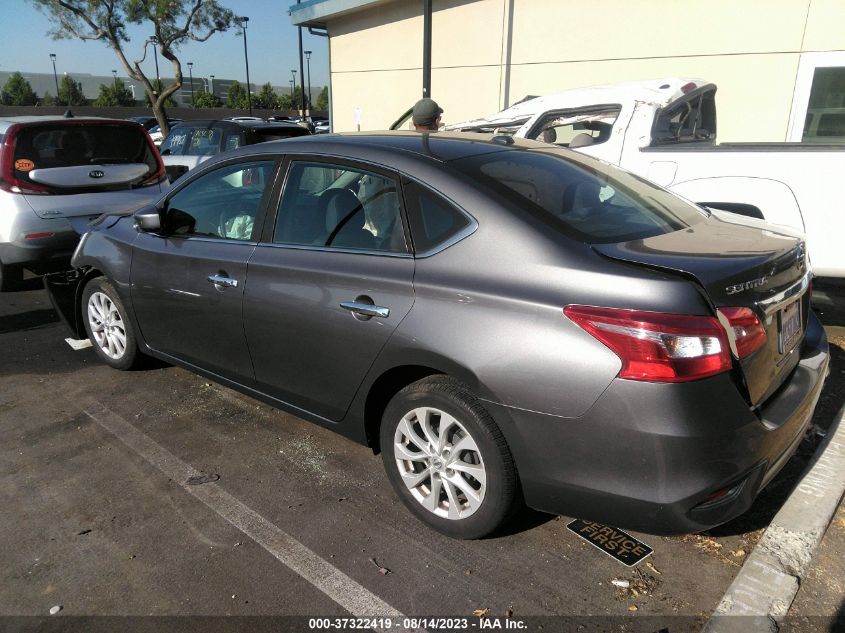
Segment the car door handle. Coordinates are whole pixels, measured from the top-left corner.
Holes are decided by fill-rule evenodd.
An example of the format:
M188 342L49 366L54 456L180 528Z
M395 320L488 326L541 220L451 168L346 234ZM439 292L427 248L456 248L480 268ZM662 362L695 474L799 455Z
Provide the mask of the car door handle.
M207 280L212 283L216 286L229 287L238 287L238 281L229 277L220 275L209 275Z
M389 308L378 306L372 304L357 302L344 302L340 303L341 307L356 314L364 316L385 318L389 317L390 312Z

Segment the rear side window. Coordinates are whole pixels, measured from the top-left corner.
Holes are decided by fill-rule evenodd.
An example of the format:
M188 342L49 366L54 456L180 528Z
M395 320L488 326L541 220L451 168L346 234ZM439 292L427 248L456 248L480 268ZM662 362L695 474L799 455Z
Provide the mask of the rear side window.
M399 253L406 253L407 249L396 182L393 178L353 167L323 163L308 163L295 161L291 165L282 199L280 203L273 241L280 244Z
M649 237L681 230L702 221L707 215L703 210L637 176L584 157L574 158L570 152L550 148L546 150L514 150L465 158L452 163L457 169L486 189L493 191L517 208L538 218L552 228L570 237L588 243L613 243Z
M415 252L421 254L429 252L457 237L471 224L470 219L463 213L443 198L417 183L410 182L404 184L404 192L408 210L412 238Z
M220 152L222 136L221 130L214 128L206 128L202 129L194 129L190 131L190 136L186 145L185 154L190 155L214 155Z
M655 121L652 133L652 145L662 145L687 142L704 141L715 138L716 134L716 119L715 90L707 90L699 94L667 107L660 111Z
M15 136L15 148L13 166L16 178L25 183L33 182L29 177L30 171L86 165L146 164L151 175L158 169L158 162L142 128L134 124L72 124L58 123L22 127Z

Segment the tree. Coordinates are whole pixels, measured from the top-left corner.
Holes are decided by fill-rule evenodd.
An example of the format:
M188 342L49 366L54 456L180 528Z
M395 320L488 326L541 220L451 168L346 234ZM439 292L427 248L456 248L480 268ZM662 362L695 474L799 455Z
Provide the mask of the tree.
M60 82L58 94L58 105L74 106L77 105L87 105L88 101L84 96L81 89L81 85L72 78L72 76L65 74L62 78Z
M226 103L229 108L243 109L248 107L248 99L246 91L237 80L233 80L230 86L227 95Z
M37 101L37 96L29 83L20 72L14 72L8 79L4 85L0 94L0 102L4 105L22 106L31 105L35 105Z
M262 87L258 94L253 97L253 104L256 108L263 109L277 109L279 106L279 97L268 81Z
M222 107L223 104L221 100L215 95L206 91L204 86L199 86L195 91L193 105L196 108L211 108Z
M131 106L135 104L131 91L126 86L122 81L115 78L111 85L100 84L98 98L91 104L97 107L124 106Z
M154 94L161 94L163 90L162 89L162 83L160 79L156 78L151 81L152 87L153 85ZM165 98L163 106L166 107L176 107L176 101L170 96ZM145 105L148 107L152 107L152 101L149 95L145 93Z
M56 101L54 97L53 97L48 90L43 96L40 101L40 104L44 106L51 106L56 105Z
M279 98L279 108L285 110L297 110L301 107L302 99L302 92L300 87L296 86L292 95L290 93L283 95Z
M54 26L49 35L56 39L73 39L102 41L113 50L129 78L140 83L151 101L152 109L165 136L170 131L164 108L168 99L181 88L183 82L181 63L175 52L179 46L189 40L201 42L208 40L214 33L227 30L233 23L235 16L231 10L220 5L218 0L31 0L33 4L46 14ZM163 58L170 61L174 75L172 83L157 92L141 68L151 43L155 45ZM155 40L144 40L140 58L130 62L124 49L130 42L126 29L127 24L146 25L152 29Z
M328 85L321 90L318 96L316 103L316 110L327 110L329 102L328 97Z

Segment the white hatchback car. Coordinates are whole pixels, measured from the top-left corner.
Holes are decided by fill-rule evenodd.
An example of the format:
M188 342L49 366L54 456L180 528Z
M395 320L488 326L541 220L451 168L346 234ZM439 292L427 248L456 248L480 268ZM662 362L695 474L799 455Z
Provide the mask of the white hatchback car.
M0 290L10 290L21 282L24 268L39 274L66 266L81 234L87 231L89 222L105 212L142 206L156 200L169 185L162 160L144 128L129 121L100 118L79 118L56 116L15 116L0 118Z

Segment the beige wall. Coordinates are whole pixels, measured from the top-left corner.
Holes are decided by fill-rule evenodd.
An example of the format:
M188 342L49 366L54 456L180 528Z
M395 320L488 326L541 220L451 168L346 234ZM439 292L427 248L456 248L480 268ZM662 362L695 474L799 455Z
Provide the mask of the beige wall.
M672 76L702 77L718 84L719 138L724 141L785 140L800 53L823 50L845 50L845 0L673 0L593 0L587 5L561 0L434 0L432 63L432 93L444 109L444 123L492 114L528 94L546 94L573 87ZM334 127L339 131L354 129L354 108L361 110L361 130L385 129L421 95L422 28L421 1L395 0L330 22Z

